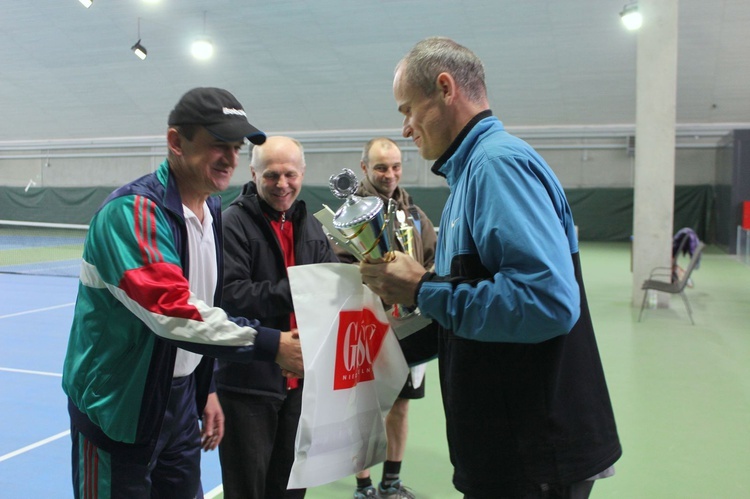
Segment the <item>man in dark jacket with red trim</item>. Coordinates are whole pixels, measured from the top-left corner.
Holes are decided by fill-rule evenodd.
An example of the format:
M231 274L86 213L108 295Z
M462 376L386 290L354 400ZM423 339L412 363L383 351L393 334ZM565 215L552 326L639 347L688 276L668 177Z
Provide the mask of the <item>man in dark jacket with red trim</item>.
M337 261L318 221L307 213L305 203L297 198L301 189L305 170L304 150L301 144L292 138L279 136L268 138L264 145L253 147L251 161L253 180L244 186L240 195L224 213L224 295L222 305L230 314L254 314L266 325L288 329L296 327L290 288L286 270L288 266ZM294 460L294 443L301 409L302 381L295 379L286 380L277 366L270 363L255 362L244 364L220 361L217 370L217 389L226 419L225 437L220 446L224 493L225 498L259 499L304 497L305 490L286 490L290 471Z

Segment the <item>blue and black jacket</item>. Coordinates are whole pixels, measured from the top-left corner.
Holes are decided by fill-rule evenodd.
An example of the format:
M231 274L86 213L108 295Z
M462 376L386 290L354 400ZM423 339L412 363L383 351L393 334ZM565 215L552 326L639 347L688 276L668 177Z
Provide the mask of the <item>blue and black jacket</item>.
M485 497L488 491L522 491L523 483L567 484L586 479L610 467L622 453L585 295L573 217L562 188L546 162L525 142L507 133L489 110L476 115L433 167L433 172L446 178L451 191L441 218L434 273L425 274L415 298L421 312L438 324L437 350L450 453L455 468L454 483L459 490L471 496Z

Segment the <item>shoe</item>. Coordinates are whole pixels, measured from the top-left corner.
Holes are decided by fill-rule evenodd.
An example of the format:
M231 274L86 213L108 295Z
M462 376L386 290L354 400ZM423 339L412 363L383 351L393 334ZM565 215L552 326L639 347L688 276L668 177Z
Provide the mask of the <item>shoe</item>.
M374 486L369 486L362 489L356 488L354 495L354 499L358 499L377 498L378 496L377 491Z
M402 484L401 480L397 480L391 484L388 488L383 488L382 481L378 486L378 493L377 497L381 499L415 499L415 496L413 492Z

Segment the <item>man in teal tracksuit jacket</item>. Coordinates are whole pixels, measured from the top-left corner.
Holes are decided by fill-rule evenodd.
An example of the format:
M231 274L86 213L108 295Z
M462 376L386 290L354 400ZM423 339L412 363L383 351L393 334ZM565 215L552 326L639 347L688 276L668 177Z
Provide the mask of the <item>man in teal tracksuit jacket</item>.
M257 321L231 317L213 305L221 300L222 240L219 200L208 195L226 188L237 163L237 156L246 136L255 143L262 143L266 136L248 123L243 108L228 91L212 88L196 88L185 94L170 115L168 135L169 156L157 170L113 192L92 219L85 244L78 295L63 372L63 388L68 397L71 422L74 497L127 498L156 496L190 498L200 495L200 449L214 449L223 435L223 416L212 388L213 358L277 361L285 368L301 373L301 355L292 334L260 326ZM198 428L199 417L204 416L203 436ZM202 270L194 280L191 270Z

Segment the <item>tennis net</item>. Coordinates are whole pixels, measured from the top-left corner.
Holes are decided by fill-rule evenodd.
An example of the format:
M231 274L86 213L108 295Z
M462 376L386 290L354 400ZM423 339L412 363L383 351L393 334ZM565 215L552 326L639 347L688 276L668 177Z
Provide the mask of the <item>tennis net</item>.
M65 224L0 220L0 273L28 274L37 275L79 277L84 243L88 225Z

